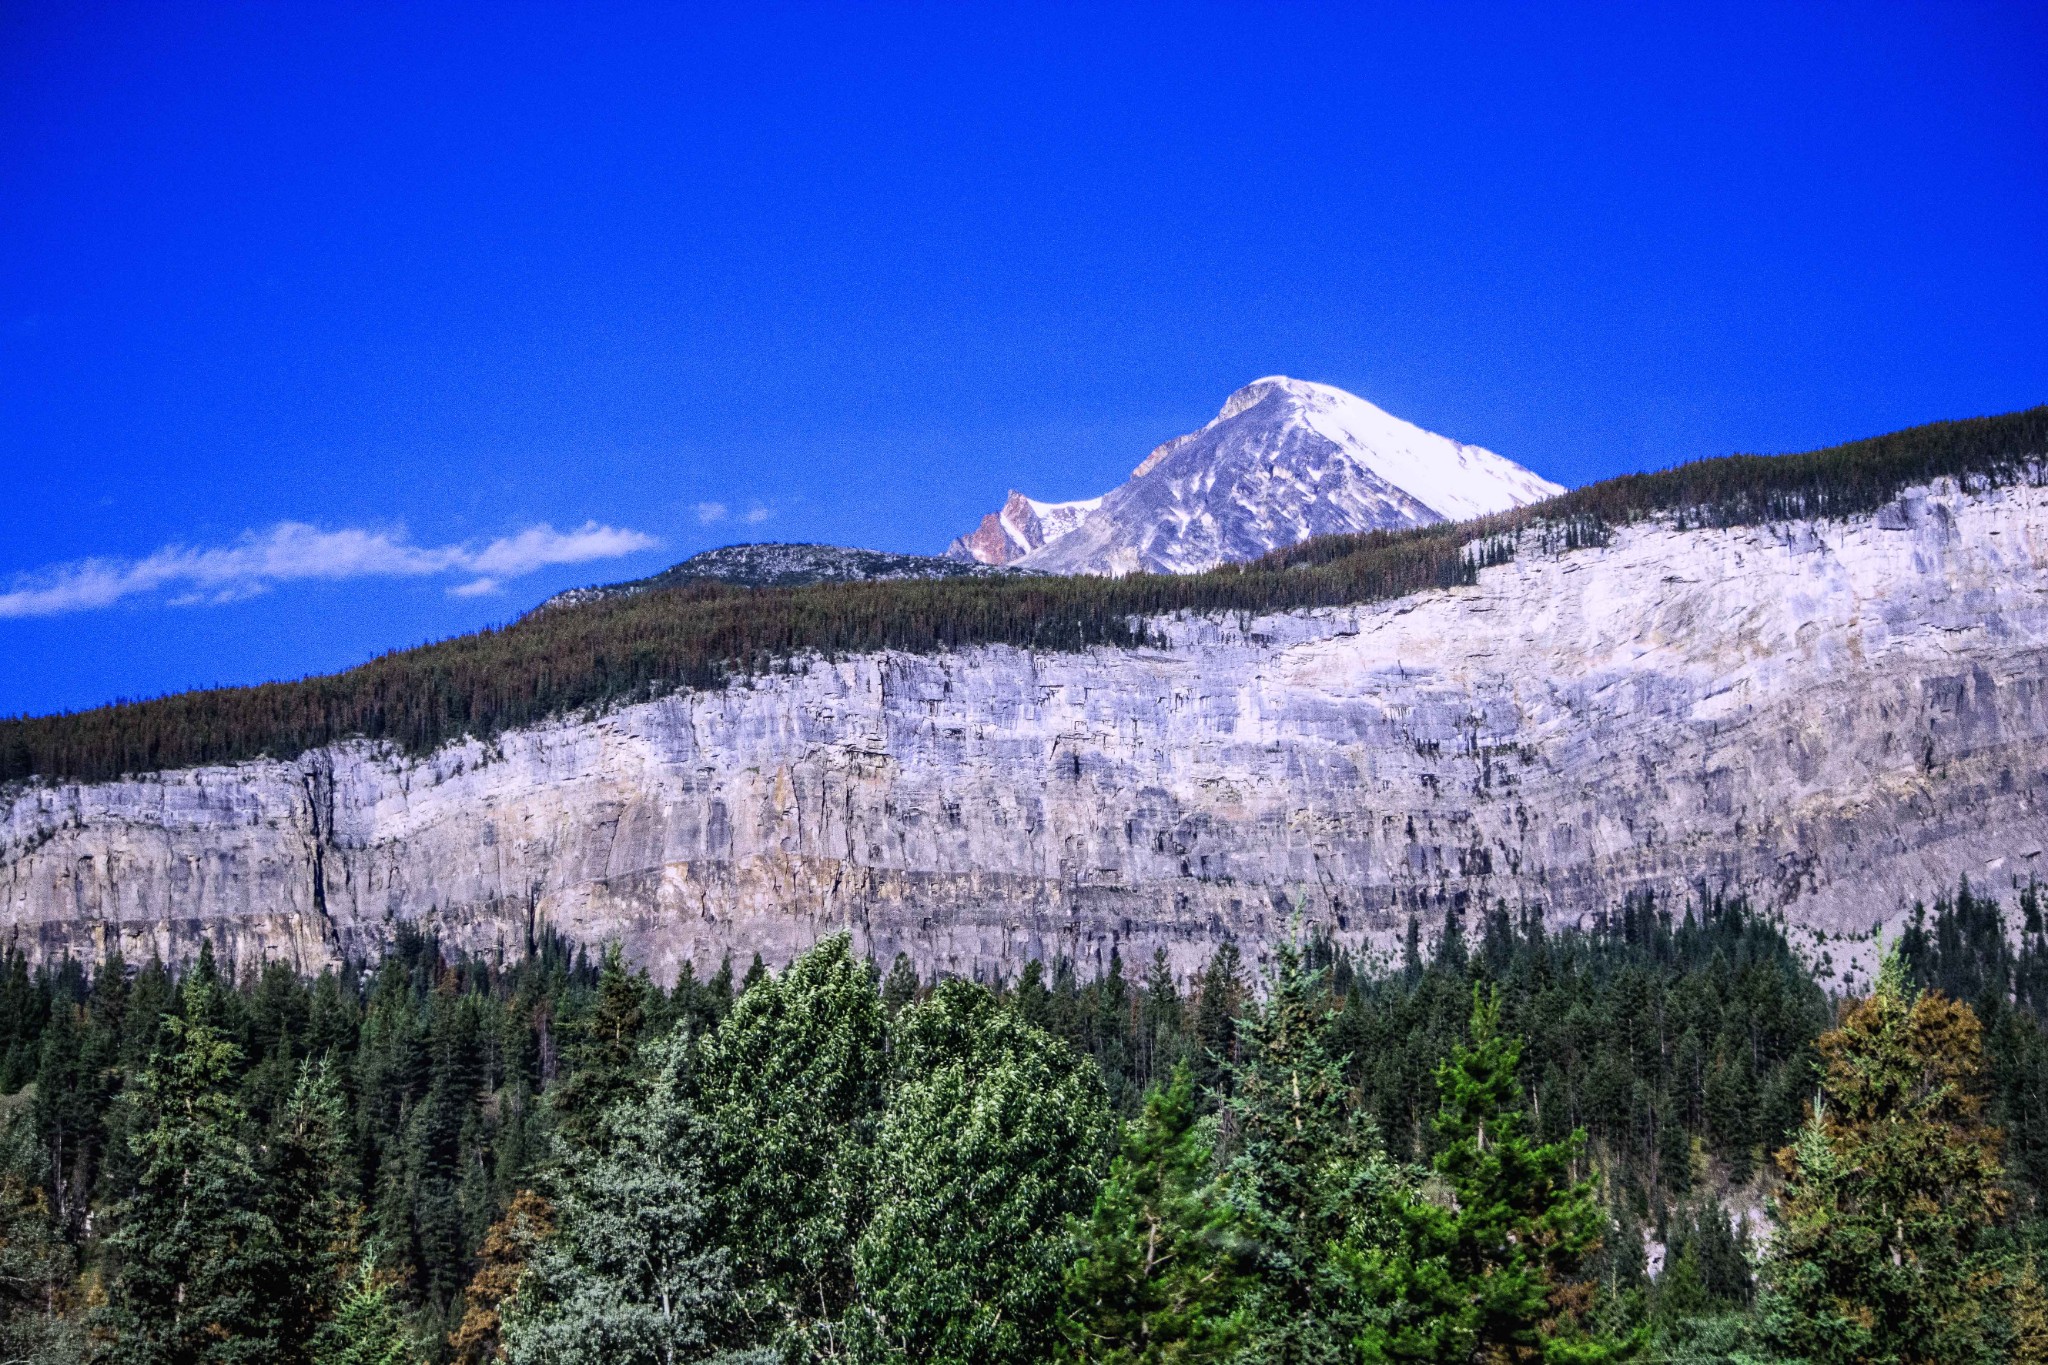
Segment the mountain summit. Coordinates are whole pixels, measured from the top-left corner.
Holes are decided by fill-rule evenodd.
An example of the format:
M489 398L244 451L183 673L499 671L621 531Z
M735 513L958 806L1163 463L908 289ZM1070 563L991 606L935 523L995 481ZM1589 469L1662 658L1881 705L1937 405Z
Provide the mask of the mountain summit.
M976 532L953 542L948 556L1060 573L1197 572L1223 563L1248 560L1314 536L1402 528L1479 516L1554 496L1566 490L1502 456L1431 433L1337 387L1272 375L1236 390L1210 424L1154 448L1125 484L1097 499L1061 504L1043 504L1016 494Z

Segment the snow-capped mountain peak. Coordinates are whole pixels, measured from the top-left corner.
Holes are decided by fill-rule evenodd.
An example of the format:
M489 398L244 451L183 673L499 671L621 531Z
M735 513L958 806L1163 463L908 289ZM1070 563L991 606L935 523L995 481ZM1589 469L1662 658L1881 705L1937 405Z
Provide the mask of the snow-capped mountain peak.
M1216 422L1222 423L1272 398L1292 408L1292 420L1321 435L1383 479L1415 497L1445 520L1464 520L1551 497L1566 489L1487 449L1450 440L1396 417L1369 401L1332 386L1273 375L1251 383L1230 396Z
M1099 498L1064 504L1040 504L1017 493L975 533L954 542L952 556L1068 573L1189 572L1254 557L1316 535L1403 527L1475 517L1555 496L1564 488L1491 451L1437 435L1333 386L1274 375L1255 380L1229 395L1217 417L1198 430L1160 444L1138 465L1128 483Z

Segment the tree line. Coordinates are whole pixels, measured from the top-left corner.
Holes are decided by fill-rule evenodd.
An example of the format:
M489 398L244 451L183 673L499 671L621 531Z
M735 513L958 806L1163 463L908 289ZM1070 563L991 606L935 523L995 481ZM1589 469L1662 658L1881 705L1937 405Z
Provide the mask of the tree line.
M359 737L421 754L462 736L483 738L542 719L719 685L799 660L893 650L926 653L983 643L1060 651L1142 643L1147 620L1175 613L1263 612L1364 603L1472 582L1479 568L1523 550L1559 553L1605 541L1609 527L1660 513L1714 526L1871 511L1913 484L1940 477L1995 484L2031 477L2048 446L2048 405L2006 415L1932 424L1799 455L1724 457L1587 485L1544 503L1472 522L1316 539L1256 561L1188 576L954 578L749 589L698 581L531 614L507 626L391 653L339 674L247 687L210 689L62 714L0 720L0 779L105 780L128 774L263 758L290 759L321 745Z
M775 973L759 962L659 987L611 950L596 961L552 938L514 964L464 959L409 931L380 963L304 977L276 964L238 979L204 952L192 967L4 963L0 983L0 1358L60 1361L947 1361L2042 1360L2048 1316L2037 1273L2048 1054L2039 1024L2048 942L2031 888L2009 924L1999 903L1964 886L1915 919L1867 1001L1829 1000L1774 924L1738 903L1625 907L1593 929L1554 933L1502 910L1414 925L1393 958L1361 961L1310 932L1253 968L1228 944L1189 982L1159 960L1082 982L1065 962L992 984L921 980L904 959L882 973L836 938Z

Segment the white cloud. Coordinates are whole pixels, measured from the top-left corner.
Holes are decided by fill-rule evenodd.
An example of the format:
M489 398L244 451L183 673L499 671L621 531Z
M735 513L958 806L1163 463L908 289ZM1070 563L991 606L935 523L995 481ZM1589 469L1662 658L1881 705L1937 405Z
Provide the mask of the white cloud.
M761 524L774 516L774 509L756 504L750 508L743 519L750 524Z
M544 567L619 557L655 546L659 542L639 532L592 523L564 532L542 523L484 544L415 545L402 532L346 528L330 532L298 522L281 522L262 532L248 532L232 545L205 549L171 545L139 560L93 558L57 565L20 577L0 595L0 618L47 616L102 608L132 597L167 591L170 605L206 605L245 599L281 583L310 580L334 581L378 577L423 577L457 573L474 576L450 592L468 597L494 591L502 579L523 575Z
M700 524L711 525L726 518L730 510L725 503L713 501L697 503L695 511Z

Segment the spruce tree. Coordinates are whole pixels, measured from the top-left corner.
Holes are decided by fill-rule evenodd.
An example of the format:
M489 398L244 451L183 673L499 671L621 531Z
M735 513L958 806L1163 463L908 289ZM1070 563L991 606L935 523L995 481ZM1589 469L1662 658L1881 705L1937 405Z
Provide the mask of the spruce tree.
M347 1116L340 1090L326 1062L302 1063L293 1089L275 1122L261 1161L263 1188L262 1209L276 1231L277 1248L263 1292L277 1318L277 1359L281 1362L303 1361L319 1324L331 1315L344 1290L343 1275L354 1250L359 1214L348 1150Z
M1062 1319L1062 1358L1091 1365L1150 1365L1169 1361L1189 1364L1230 1359L1246 1332L1230 1239L1232 1216L1217 1193L1213 1163L1215 1121L1197 1112L1191 1068L1184 1059L1177 1064L1166 1086L1152 1090L1138 1118L1129 1126L1082 1235L1080 1256L1065 1274L1067 1306Z
M1227 1085L1230 1065L1236 1060L1236 1020L1246 998L1240 954L1234 943L1226 942L1214 951L1201 979L1194 1020L1193 1065L1198 1094L1209 1106L1218 1102Z
M1386 1159L1371 1120L1353 1106L1341 1063L1326 1047L1327 997L1320 973L1307 969L1295 944L1279 944L1265 1001L1250 1008L1234 1029L1242 1060L1230 1066L1227 1113L1232 1150L1222 1184L1248 1271L1256 1280L1251 1309L1252 1352L1262 1361L1328 1362L1348 1357L1348 1339L1362 1328L1368 1307L1340 1266L1382 1243L1387 1231L1382 1210L1400 1182L1395 1168Z
M1367 1362L1513 1362L1568 1361L1581 1365L1622 1358L1633 1344L1593 1335L1580 1320L1588 1287L1572 1283L1585 1257L1598 1248L1603 1221L1590 1183L1571 1180L1571 1166L1584 1140L1581 1132L1560 1143L1537 1143L1527 1131L1518 1076L1521 1042L1500 1029L1498 996L1475 987L1468 1036L1436 1070L1440 1107L1434 1126L1439 1148L1431 1164L1440 1196L1426 1192L1398 1204L1403 1234L1397 1248L1352 1260L1363 1287L1385 1310L1358 1335L1360 1357Z
M108 1247L111 1270L105 1324L120 1339L122 1361L139 1365L253 1365L278 1359L278 1310L262 1291L274 1281L280 1249L275 1225L262 1208L260 1177L244 1134L245 1116L235 1093L242 1053L212 1021L223 1013L213 982L198 974L184 985L182 1013L165 1024L165 1043L138 1081L139 1126L132 1140L139 1166L134 1193L118 1208Z
M614 942L604 948L595 1003L581 1029L574 1056L575 1068L566 1082L552 1091L552 1101L564 1134L587 1141L596 1131L599 1118L620 1095L633 1087L639 1048L646 1031L651 982L628 971L620 943Z
M310 1365L418 1365L421 1359L405 1331L403 1314L388 1276L378 1273L368 1258L364 1259L342 1296L332 1317L323 1323L312 1340L308 1357Z
M71 1248L62 1239L44 1191L8 1171L0 1174L0 1360L11 1362L58 1362L74 1358L76 1323L69 1318L76 1269Z
M899 952L892 963L882 989L882 1001L887 1012L892 1018L905 1006L915 1001L919 993L919 980L914 966L906 953Z

